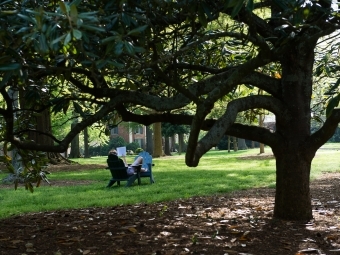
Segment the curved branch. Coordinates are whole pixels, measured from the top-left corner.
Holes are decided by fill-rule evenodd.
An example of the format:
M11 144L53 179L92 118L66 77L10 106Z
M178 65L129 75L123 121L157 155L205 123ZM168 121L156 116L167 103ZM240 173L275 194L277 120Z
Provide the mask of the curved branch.
M272 133L269 129L262 127L247 125L242 124L238 123L234 123L234 124L230 126L226 132L226 135L229 135L234 136L240 138L247 139L252 141L256 141L267 145L273 148L273 147L277 146L283 142L281 137L275 133Z
M200 158L204 154L212 147L216 145L229 128L235 121L238 113L247 110L257 108L261 108L266 109L272 112L277 116L285 116L285 108L280 101L271 97L267 96L251 96L249 97L237 99L228 104L226 111L214 124L212 128L208 132L196 145L194 138L192 144L188 143L188 147L196 148L190 153L186 152L186 164L189 166L197 166Z
M333 110L331 115L327 118L323 125L320 129L310 136L306 142L308 148L312 149L315 151L319 148L332 137L340 121L340 109L339 108Z

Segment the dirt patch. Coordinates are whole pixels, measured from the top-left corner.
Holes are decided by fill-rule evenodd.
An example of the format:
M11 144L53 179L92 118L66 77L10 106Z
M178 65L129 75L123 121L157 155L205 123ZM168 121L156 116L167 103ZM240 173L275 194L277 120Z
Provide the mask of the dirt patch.
M274 153L260 153L262 154L258 154L243 156L237 157L238 159L245 160L262 160L273 159L276 157L272 154Z
M78 171L90 170L101 169L106 169L104 168L108 166L104 164L89 164L85 165L77 164L65 165L65 164L63 165L49 165L47 169L47 171L53 172L57 172Z
M326 173L311 183L311 189L313 208L313 220L309 222L295 222L272 220L275 190L266 188L246 190L218 196L196 197L168 202L149 204L139 204L127 206L118 206L106 208L88 208L46 212L28 214L0 220L0 255L17 254L88 254L141 254L146 255L211 254L215 255L224 254L251 254L255 255L272 254L280 255L315 254L340 254L340 173Z

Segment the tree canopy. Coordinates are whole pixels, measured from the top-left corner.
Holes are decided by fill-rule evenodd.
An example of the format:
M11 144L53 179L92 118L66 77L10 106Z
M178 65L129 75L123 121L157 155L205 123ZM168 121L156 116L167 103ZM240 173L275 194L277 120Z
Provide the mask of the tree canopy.
M30 1L3 1L0 6L1 31L0 35L2 56L0 60L2 106L0 112L2 119L1 139L21 149L62 152L66 150L73 137L87 126L100 122L104 124L117 118L146 125L157 122L191 126L186 157L186 164L193 167L199 165L199 159L225 135L229 135L256 141L269 145L273 149L277 162L277 187L274 217L290 219L308 219L312 217L310 200L309 183L310 165L317 149L331 137L340 120L340 110L335 108L340 101L336 93L339 81L333 83L332 96L327 108L327 119L319 130L312 134L310 129L314 74L329 73L336 77L339 67L336 62L314 68L315 50L321 38L334 49L338 49L339 41L323 39L338 33L339 25L339 13L330 0L309 1L283 0L244 1L224 0L213 1L207 0L196 1L192 0L162 1L155 0L85 1L76 0L72 2ZM82 119L63 138L55 139L53 145L38 144L26 139L26 132L33 131L29 117L48 109L52 112L66 112L71 105ZM262 109L274 114L276 118L276 131L272 132L262 127L237 123L238 113ZM214 107L215 102L225 101L225 110L221 116L214 118L207 117ZM19 98L25 98L25 105L15 106L10 91L19 91ZM241 86L247 86L249 94L236 97L232 96ZM208 131L202 139L198 139L201 130ZM40 133L52 137L51 133Z

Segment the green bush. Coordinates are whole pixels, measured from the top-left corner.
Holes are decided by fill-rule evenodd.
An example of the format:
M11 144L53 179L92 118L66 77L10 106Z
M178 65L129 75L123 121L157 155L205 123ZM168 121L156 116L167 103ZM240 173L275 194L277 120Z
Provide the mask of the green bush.
M126 146L126 142L124 140L121 136L117 136L117 137L112 138L109 143L109 147L110 151L112 149L116 149L118 147L122 147Z
M145 151L141 148L137 148L135 151L136 154L138 154L143 151Z
M126 145L126 149L129 150L135 151L139 148L139 144L135 142L131 142L133 143L130 143Z

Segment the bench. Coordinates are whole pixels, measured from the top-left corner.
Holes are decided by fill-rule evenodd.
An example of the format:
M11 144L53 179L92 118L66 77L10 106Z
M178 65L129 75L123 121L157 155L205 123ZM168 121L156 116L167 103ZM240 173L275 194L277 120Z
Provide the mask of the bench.
M124 186L128 187L132 185L137 178L137 174L132 175L128 175L127 172L127 168L124 163L122 159L118 158L118 156L117 155L110 154L108 157L107 161L108 167L105 169L109 169L111 173L112 178L110 180L107 186L107 187L111 187L113 184L117 182L117 185L120 186L120 182L123 181L127 181L126 185Z

